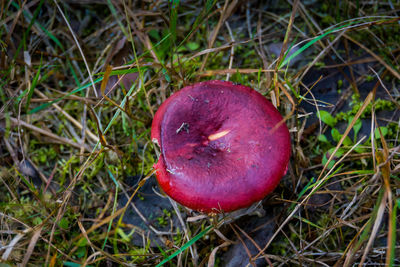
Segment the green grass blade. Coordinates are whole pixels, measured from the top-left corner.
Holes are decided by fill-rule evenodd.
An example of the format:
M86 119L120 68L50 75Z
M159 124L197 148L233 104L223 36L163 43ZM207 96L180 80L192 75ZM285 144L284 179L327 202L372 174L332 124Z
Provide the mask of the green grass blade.
M320 40L331 33L341 29L349 26L355 22L351 22L349 23L339 27L334 28L314 38L308 42L298 50L292 54L281 63L278 68L280 69L281 68L287 64L291 60L295 57L300 54L305 50L311 46L316 42Z
M42 58L38 70L31 84L28 94L26 105L25 109L28 110L33 93L39 79L40 74L41 70L42 62Z
M305 218L301 217L301 218L297 216L292 216L295 218L302 221L303 222L309 225L324 231L326 230L322 227L310 221Z
M117 70L111 71L109 75L111 76L114 75L122 75L131 73L135 73L138 72L138 68L130 68L132 69L127 69ZM101 72L94 74L94 76L98 76L99 75L103 76L106 73L104 72ZM149 68L145 66L144 66L140 68L143 70L145 70Z
M379 203L381 203L383 196L384 192L385 191L381 188L375 205L370 217L365 228L361 234L358 241L354 247L353 251L357 251L363 243L364 242L369 238L369 236L373 223L376 218L378 211L379 207Z
M68 261L64 261L63 264L63 266L70 267L79 267L83 265L80 264ZM91 267L91 265L86 265L87 267Z
M118 202L118 193L119 185L114 176L107 165L107 171L109 174L109 175L113 181L116 186L114 200L113 209L111 214L113 215L115 212L117 208ZM109 234L111 230L112 224L114 219L111 219L108 226L105 239L104 240L102 247L102 249L103 251L108 240Z
M171 38L171 33L168 33L158 42L154 45L153 44L151 49L147 49L139 56L137 56L137 59L140 59L146 56L150 53L150 51L164 43L164 42L170 38ZM134 63L136 62L136 58L134 59L129 61L124 65L129 65ZM145 69L147 68L146 66L142 66L141 69ZM110 73L113 74L114 72ZM163 63L161 62L160 62L161 64Z
M40 111L48 107L54 103L56 103L64 99L64 98L74 94L83 90L93 85L92 84L91 82L89 83L84 85L74 90L67 94L52 101L45 104L39 106L35 108L28 112L28 114L32 114ZM102 81L103 77L99 77L98 79L94 80L94 84L98 83L98 82Z
M216 3L218 1L214 0L207 0L206 4L206 8L205 10L203 9L199 16L196 19L191 29L182 42L178 45L177 49L183 45L192 34L198 26L207 16L211 11L212 8Z
M22 41L19 44L16 52L14 55L13 59L16 60L23 45L26 44L26 38L28 35L32 26L36 20L37 17L42 6L44 2L44 0L41 0L38 6L35 10L32 18L28 26L23 35Z
M60 41L51 33L43 26L40 24L36 22L35 24L41 29L42 29L47 36L52 40L53 40L55 44L63 50L65 50L64 49ZM24 16L25 16L30 20L32 20L32 17L24 10L23 12ZM20 6L14 1L12 1L12 5L19 10L20 8Z
M28 21L30 20L31 22L26 31L25 32L23 37L28 34L32 25L35 24L57 45L64 53L64 48L59 40L50 32L43 26L39 23L35 22L36 18L39 13L43 0L42 0L39 5L34 14L32 18L30 16L24 9L23 13L25 17L26 17ZM81 86L77 78L76 72L74 70L68 58L67 59L67 64L70 69L73 76L76 82L77 86ZM14 61L18 55L19 51L24 43L24 38L23 40L18 47L17 52L16 54L15 52ZM19 10L20 8L18 4L13 1L12 0L12 5Z
M125 28L120 20L117 12L111 0L108 0L107 3L108 6L114 18L116 19L117 23L121 29L121 30L125 36L129 39L130 39L130 34L129 36Z
M209 231L213 228L212 227L211 225L209 226L203 230L188 242L184 245L178 250L165 259L156 266L157 267L159 267L170 261L172 259L187 249L202 237Z
M397 209L400 207L398 206L400 203L400 199L397 199L397 201L395 201L395 204L392 211L392 217L390 218L392 222L392 233L388 233L391 235L392 235L392 239L390 255L391 255L390 259L389 266L390 267L394 266L395 255L396 243L396 233Z
M179 4L179 0L172 0L171 3L172 4L171 7L170 24L169 31L170 29L171 36L173 43L175 43L177 34L176 36L177 17Z

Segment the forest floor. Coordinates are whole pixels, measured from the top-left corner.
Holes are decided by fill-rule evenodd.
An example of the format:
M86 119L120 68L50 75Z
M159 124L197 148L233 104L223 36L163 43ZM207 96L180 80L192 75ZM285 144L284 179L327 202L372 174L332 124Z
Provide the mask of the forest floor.
M288 0L250 1L228 0L178 1L55 0L5 1L0 4L0 266L253 266L400 266L399 216L400 200L400 101L400 2L393 0L352 1ZM153 166L157 161L156 151L150 137L152 119L159 106L172 94L187 85L211 79L227 80L254 88L274 104L283 116L291 134L292 152L288 170L278 187L261 202L247 209L213 216L190 210L178 204L162 193L153 174Z

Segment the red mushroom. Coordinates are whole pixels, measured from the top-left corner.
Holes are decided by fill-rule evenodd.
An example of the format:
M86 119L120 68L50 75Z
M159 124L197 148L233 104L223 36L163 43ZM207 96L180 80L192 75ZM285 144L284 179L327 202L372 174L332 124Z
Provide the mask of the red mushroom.
M272 104L258 92L248 87L230 82L213 80L194 84L184 88L167 99L160 107L156 113L152 124L152 140L159 145L161 152L158 162L155 166L157 179L161 187L167 195L181 204L195 210L205 212L228 212L249 206L253 203L262 199L275 188L286 171L290 155L290 135L282 117Z

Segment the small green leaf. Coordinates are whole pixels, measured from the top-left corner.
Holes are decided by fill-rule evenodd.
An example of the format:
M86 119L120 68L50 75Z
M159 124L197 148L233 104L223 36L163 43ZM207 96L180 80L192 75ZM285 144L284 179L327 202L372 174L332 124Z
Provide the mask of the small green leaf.
M164 74L166 81L170 83L171 81L171 79L167 72L167 71L164 67L162 70L163 75Z
M327 138L324 134L322 134L318 136L318 140L324 143L329 143L328 139Z
M323 122L331 127L334 127L336 123L336 121L329 112L328 112L324 110L320 110L317 114L317 115Z
M353 127L354 135L354 142L356 142L357 138L357 136L359 132L362 127L362 122L359 118L354 125ZM353 121L354 117L355 116L350 116L348 122L349 124Z
M354 151L361 154L362 153L366 152L366 150L362 147L359 146L355 147Z
M148 34L148 35L158 41L159 39L160 41L161 37L158 31L154 29L153 29L149 31Z
M339 142L342 136L339 131L335 128L334 127L331 131L331 133L332 137L335 142Z
M118 227L117 232L120 236L125 242L129 242L130 240L129 236L125 234L125 233L120 227L119 229Z
M197 42L188 42L187 45L188 48L193 51L193 50L197 50L200 46Z
M330 169L331 169L336 162L335 159L335 157L337 158L341 157L344 153L343 149L338 149L338 150L335 154L335 156L329 163L327 168ZM323 155L322 163L324 166L327 162L332 153L334 152L335 148L332 148L328 150L328 152Z
M63 217L63 219L62 217L58 224L61 228L66 229L68 229L69 225L69 220L67 218Z
M346 136L343 142L343 145L347 146L351 146L353 143L349 137L350 136Z
M79 258L81 258L85 256L87 248L86 250L86 247L79 247L76 251L75 255Z
M329 170L333 167L336 162L334 161L336 160L331 160L328 165L327 168ZM325 153L323 156L322 163L323 166L325 166L326 162L327 164L328 159Z
M81 237L77 243L77 246L81 247L85 247L86 246L88 242L86 238L84 237L82 237L82 239Z
M38 225L42 223L42 219L40 217L37 217L33 218L33 221L34 225Z
M379 140L381 138L380 131L382 134L384 138L386 136L388 132L388 128L386 127L378 127L380 128L376 128L374 133L375 137L375 139Z

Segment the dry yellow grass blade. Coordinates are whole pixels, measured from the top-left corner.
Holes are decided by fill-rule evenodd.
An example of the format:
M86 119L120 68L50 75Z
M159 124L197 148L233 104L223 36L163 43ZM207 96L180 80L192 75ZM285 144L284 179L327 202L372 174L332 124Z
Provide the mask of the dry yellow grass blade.
M392 258L393 248L394 243L393 242L393 234L396 230L392 219L393 209L393 201L392 192L390 184L390 172L391 174L389 159L389 150L385 139L382 133L380 128L378 128L380 135L381 142L383 147L383 152L379 151L376 153L377 161L380 167L380 169L384 183L385 189L385 193L387 196L388 215L388 229L387 246L386 261L386 265L389 266Z
M379 62L394 76L398 79L400 79L400 73L398 72L387 63L380 57L372 51L362 44L346 34L343 36L360 47L366 51L374 58Z
M79 122L74 118L67 112L61 108L58 104L54 103L51 105L55 108L60 112L78 128L82 131L83 127L81 123ZM99 141L98 137L94 134L88 129L87 130L87 127L85 131L89 138L90 138L94 141L97 142ZM48 99L48 97L37 89L35 89L35 93L39 95L40 97L44 99Z
M379 207L375 221L367 244L364 250L364 252L360 262L358 266L360 267L363 266L366 259L367 255L371 248L375 239L381 224L383 217L386 205L387 198L388 196L386 192L386 190L384 194L384 195L379 206Z
M321 178L329 163L333 158L333 157L342 144L345 138L353 127L357 120L361 115L373 98L373 92L370 92L366 98L363 104L356 114L344 133L342 137L338 143L334 151L328 160L320 174L317 180L316 185L306 197L297 205L296 205L294 209L284 221L278 228L264 247L257 255L253 257L253 260L258 258L267 249L274 239L283 228L290 220L300 207L302 205L306 202L313 193L317 190L319 186L329 175L334 169L341 161L340 159L329 172L325 175L323 179ZM354 145L352 149L344 155L341 159L343 159L364 139L361 139L358 143Z
M199 76L204 77L219 75L232 74L238 73L243 74L257 73L259 72L264 73L269 72L273 72L276 70L264 69L223 69L221 70L207 70L200 73L199 72Z
M61 143L66 144L79 149L81 148L81 145L66 138L62 137L59 136L43 129L35 126L24 121L16 119L17 118L10 117L10 121L15 125L19 125L26 128L39 133L40 134L44 135L53 139ZM86 151L90 152L91 148L87 145L84 146L84 147Z
M27 265L30 258L38 240L41 234L41 232L43 228L43 226L41 226L34 230L33 236L32 237L29 243L29 245L26 252L22 263L21 266L25 266Z
M110 222L112 220L125 212L131 201L138 191L150 177L154 174L156 170L152 170L147 176L140 181L137 187L127 202L124 207L118 210L113 214L105 218L95 225L94 225L88 229L85 233L88 234L97 229L103 225ZM71 240L74 242L78 240L82 237L82 233Z
M320 180L325 171L329 165L329 164L342 144L345 139L348 135L360 116L361 116L365 109L372 100L374 96L373 92L370 92L364 101L363 105L361 107L356 114L351 122L348 126L337 145L335 149L332 153L325 165L318 178L317 181ZM334 169L332 168L330 172L329 171L327 175Z

